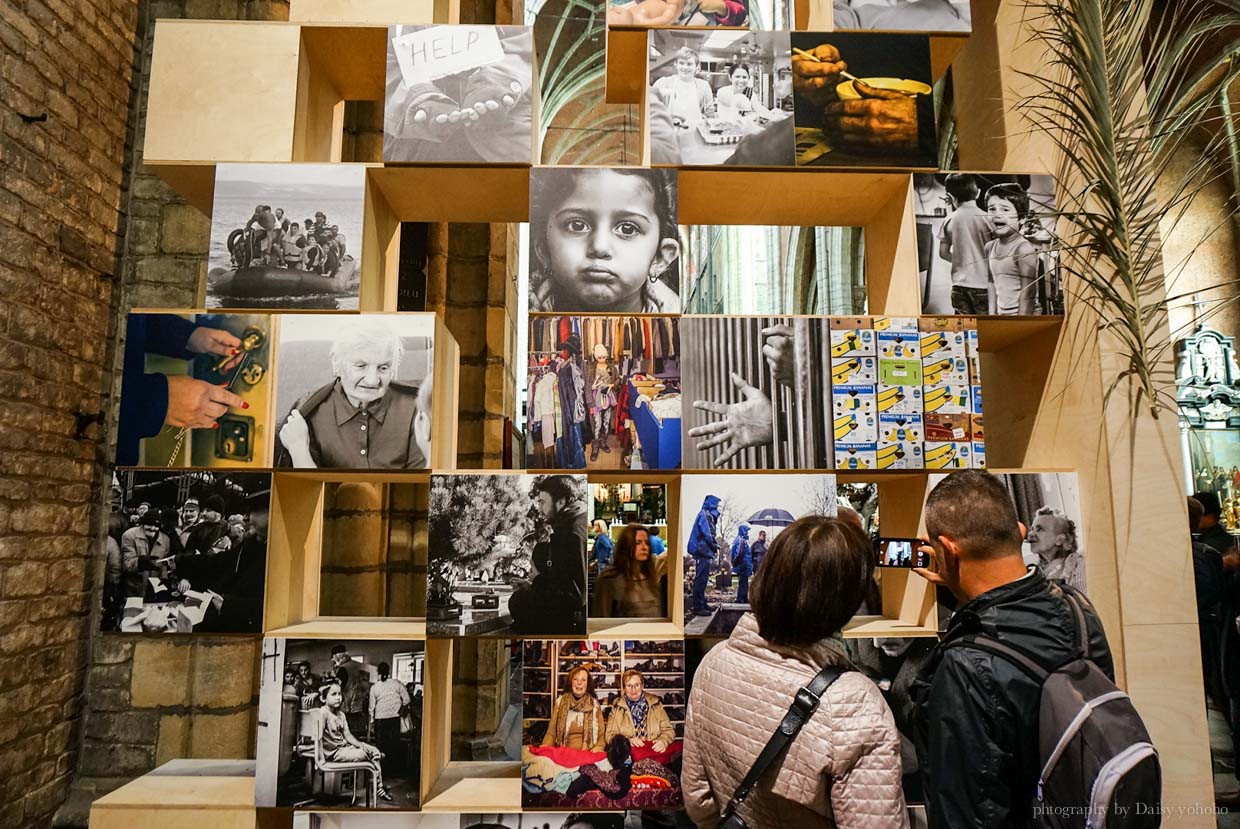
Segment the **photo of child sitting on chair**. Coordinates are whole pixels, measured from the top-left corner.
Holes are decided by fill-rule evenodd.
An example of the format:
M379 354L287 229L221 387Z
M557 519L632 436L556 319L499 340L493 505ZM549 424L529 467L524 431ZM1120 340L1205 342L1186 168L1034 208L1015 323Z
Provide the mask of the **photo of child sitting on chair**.
M406 641L371 641L293 640L270 638L264 640L260 691L255 805L262 806L412 810L420 806L421 707L424 669L424 644Z

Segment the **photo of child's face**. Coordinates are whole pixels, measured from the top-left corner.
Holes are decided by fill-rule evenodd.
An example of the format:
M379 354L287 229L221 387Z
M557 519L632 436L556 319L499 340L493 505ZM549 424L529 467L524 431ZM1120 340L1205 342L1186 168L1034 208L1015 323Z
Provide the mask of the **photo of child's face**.
M572 307L593 311L602 310L638 293L651 274L661 242L660 229L652 187L642 176L621 174L611 170L596 170L578 176L574 189L549 217L546 235L551 276L556 293L571 299Z
M991 197L987 202L987 211L994 233L999 236L1004 237L1016 232L1019 226L1019 215L1017 210L1011 202L1005 199L997 197Z
M324 703L330 708L334 709L339 707L342 702L342 693L339 686L333 685L328 688L324 695Z

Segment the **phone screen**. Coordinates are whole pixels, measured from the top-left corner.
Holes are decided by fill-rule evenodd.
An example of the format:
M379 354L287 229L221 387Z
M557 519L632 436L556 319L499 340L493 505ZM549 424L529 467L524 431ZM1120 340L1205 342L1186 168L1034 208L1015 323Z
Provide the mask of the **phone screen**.
M881 567L928 568L930 564L929 555L920 549L924 545L923 541L913 538L880 538L876 544L877 559L876 564Z

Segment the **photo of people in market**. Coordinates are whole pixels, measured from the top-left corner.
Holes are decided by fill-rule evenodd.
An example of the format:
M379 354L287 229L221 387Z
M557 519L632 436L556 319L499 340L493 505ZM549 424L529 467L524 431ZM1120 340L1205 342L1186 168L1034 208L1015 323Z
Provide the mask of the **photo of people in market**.
M676 314L681 311L676 171L638 168L602 168L538 167L530 171L530 229L529 310L535 312Z
M947 32L967 32L971 30L971 5L969 0L833 0L833 29L838 31L857 29L887 31Z
M922 35L839 31L829 33L791 32L796 154L796 165L843 167L864 166L931 168L937 167L937 139L932 95L934 80L931 69L929 36Z
M424 643L410 641L303 639L265 638L262 651L255 781L255 805L262 807L322 807L334 809L408 810L419 809L422 729L422 703L425 668Z
M685 474L681 483L681 509L679 538L683 539L685 634L727 636L743 614L749 610L749 586L771 546L785 528L804 515L836 516L838 500L834 475L707 475Z
M796 317L685 317L681 322L685 369L684 394L690 405L685 407L683 464L685 469L830 469L833 464L830 361L826 358L829 336L825 319Z
M424 469L430 467L431 445L434 316L427 314L367 314L335 319L328 325L316 315L284 315L280 317L279 372L276 399L278 428L275 451L276 467L356 469Z
M584 475L502 473L437 475L431 477L428 541L427 630L434 636L584 635L586 628L587 485Z
M464 814L460 816L459 824L454 824L453 829L624 829L626 816L622 813L611 814L603 813L549 813L524 812L511 814Z
M619 469L632 470L677 469L681 464L680 319L669 317L538 316L530 317L525 398L526 403L527 469Z
M915 203L923 314L980 316L991 315L1063 315L1065 307L1061 279L1054 177L1047 175L951 173L914 175Z
M636 26L743 27L749 24L749 0L610 0L607 6L607 25L627 27Z
M270 488L270 473L158 471L123 469L114 472L112 506L105 543L105 572L100 630L127 633L255 633L261 631L266 565Z
M524 644L523 695L522 807L574 810L675 809L682 804L679 774L685 708L684 640L650 641L527 640Z
M663 29L650 32L648 51L650 90L648 99L652 164L661 165L794 165L794 138L791 54L788 32L684 31Z
M194 315L131 313L127 317L116 450L116 466L240 468L269 466L262 441L270 389L271 319L268 315L206 313Z
M467 25L440 26L420 25L393 25L388 28L386 89L384 108L383 160L387 163L529 163L534 162L532 125L533 41L532 28L520 26Z
M591 618L633 618L666 619L668 611L668 587L671 564L668 556L667 493L665 484L618 483L591 483L589 487L592 505L589 539L588 570Z
M358 309L365 188L365 166L350 164L218 164L216 172L209 252L206 300L207 308L260 308L348 310Z

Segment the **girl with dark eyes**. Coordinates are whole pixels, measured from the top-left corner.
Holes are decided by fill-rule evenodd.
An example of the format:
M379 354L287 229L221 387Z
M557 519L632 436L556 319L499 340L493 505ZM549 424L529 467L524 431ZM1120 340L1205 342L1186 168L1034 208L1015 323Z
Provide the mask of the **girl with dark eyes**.
M665 170L585 168L536 170L532 178L531 211L531 239L534 256L530 280L530 310L546 312L611 313L680 313L676 264L680 251L678 236L674 172Z

